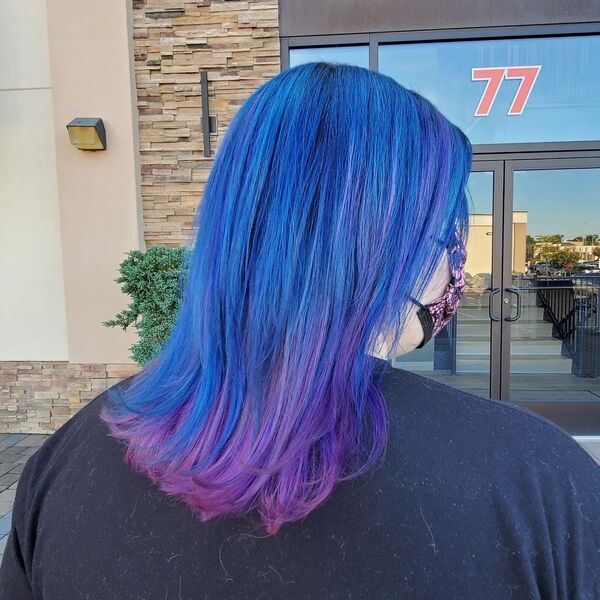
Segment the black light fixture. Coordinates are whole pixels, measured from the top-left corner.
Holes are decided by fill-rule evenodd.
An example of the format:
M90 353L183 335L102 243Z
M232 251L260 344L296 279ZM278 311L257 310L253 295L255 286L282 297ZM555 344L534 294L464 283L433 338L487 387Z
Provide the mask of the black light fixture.
M201 97L201 124L203 135L203 146L204 156L210 157L211 155L210 133L217 133L217 123L216 116L211 116L209 113L208 77L208 71L200 71Z
M74 119L66 126L68 131L71 144L82 150L106 150L106 134L104 124L101 118L83 118L79 117Z

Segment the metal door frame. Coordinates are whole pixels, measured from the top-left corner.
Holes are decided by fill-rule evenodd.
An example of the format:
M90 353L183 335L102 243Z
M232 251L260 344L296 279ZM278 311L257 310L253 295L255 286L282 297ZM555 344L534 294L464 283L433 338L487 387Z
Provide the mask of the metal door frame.
M510 323L505 320L511 316L511 294L505 291L512 283L512 259L511 255L513 227L512 221L513 203L513 179L515 171L530 170L547 170L600 168L600 153L596 151L581 151L576 153L569 152L499 153L495 155L474 155L471 172L492 172L494 179L493 183L492 246L492 290L500 288L502 292L495 295L490 304L492 315L500 317L500 321L491 320L490 377L490 394L493 399L510 400Z
M514 175L516 171L553 171L567 169L600 169L600 154L596 153L595 158L584 152L578 157L574 157L572 152L568 157L557 155L540 158L521 158L507 157L504 161L504 187L503 224L503 259L501 285L503 297L501 321L500 398L506 401L510 401L510 368L511 322L505 320L511 316L512 309L511 294L506 292L506 288L512 286L512 260L513 224L512 225L514 186ZM536 406L542 410L557 403L536 402ZM558 424L566 429L566 424Z
M471 172L491 172L493 176L492 205L492 242L491 281L488 301L490 320L490 353L489 376L489 394L492 399L501 399L502 362L501 364L502 350L501 344L502 340L501 303L502 277L503 249L503 228L504 164L502 160L491 161L483 160L473 161ZM497 316L498 320L493 319L492 315Z

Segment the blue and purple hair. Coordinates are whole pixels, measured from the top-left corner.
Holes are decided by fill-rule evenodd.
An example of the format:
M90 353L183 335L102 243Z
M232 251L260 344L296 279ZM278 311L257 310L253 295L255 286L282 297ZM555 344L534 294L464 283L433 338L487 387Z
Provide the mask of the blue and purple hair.
M396 344L402 332L412 295L419 297L427 286L447 244L457 231L466 243L469 210L465 192L471 161L471 146L465 135L424 98L385 75L356 66L315 62L287 69L256 89L239 109L220 143L194 222L196 234L189 255L180 311L170 336L159 354L124 385L109 389L109 402L101 413L113 436L126 442L126 460L138 471L147 474L161 489L184 500L202 520L257 512L269 535L277 532L283 523L300 520L326 500L339 482L364 474L384 458L388 434L386 405L375 376L373 353L379 332L391 332Z

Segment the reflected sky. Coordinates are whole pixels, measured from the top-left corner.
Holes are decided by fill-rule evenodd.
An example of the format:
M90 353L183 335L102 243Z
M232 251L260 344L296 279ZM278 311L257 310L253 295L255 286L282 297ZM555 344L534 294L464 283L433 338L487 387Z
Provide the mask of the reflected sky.
M600 234L600 167L591 169L569 169L514 171L513 211L527 211L527 234L532 236L562 234L565 240L586 234ZM491 214L493 199L493 172L472 172L467 187L470 214Z
M594 140L600 139L600 35L540 38L383 45L379 47L379 70L428 98L453 122L463 129L474 144ZM479 67L529 66L542 65L522 115L506 115L522 80L516 79L503 79L488 116L475 117L474 113L486 86L486 81L471 81L471 69Z
M600 169L569 169L534 171L516 171L514 175L514 210L528 211L527 233L534 236L539 235L563 234L566 239L594 233L600 234Z
M385 44L379 46L379 70L428 98L453 122L463 129L474 144L600 140L600 35L539 38L432 42L423 43ZM518 115L507 114L521 83L520 79L503 79L488 115L475 118L474 113L486 87L486 80L471 81L471 68L540 65L541 69L522 113ZM290 67L313 61L341 62L369 68L369 50L367 45L290 48Z
M563 37L381 45L379 49L379 69L408 87L422 93L467 133L473 143L492 143L589 140L600 138L600 35ZM534 236L561 233L567 239L584 234L600 233L600 169L563 169L557 170L515 172L514 191L514 211L528 211L527 233ZM486 84L482 81L471 81L471 68L475 67L541 65L541 69L523 113L510 116L506 114L521 80L503 80L488 116L479 118L473 116ZM351 64L369 68L369 50L367 45L299 48L290 49L290 66L318 60ZM493 197L493 172L473 172L466 190L471 214L491 214Z
M290 68L307 62L321 61L346 63L366 68L369 68L369 48L365 45L359 46L314 47L308 48L294 48L289 50Z
M493 172L472 172L469 177L467 188L467 195L469 206L469 214L486 214L491 215L493 206Z

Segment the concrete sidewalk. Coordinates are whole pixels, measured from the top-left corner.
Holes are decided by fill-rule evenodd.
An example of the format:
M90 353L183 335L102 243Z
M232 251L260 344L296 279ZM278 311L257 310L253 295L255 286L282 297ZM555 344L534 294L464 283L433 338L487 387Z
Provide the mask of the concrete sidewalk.
M11 526L12 510L18 480L27 460L49 436L41 434L0 434L0 561L3 555L9 531Z

